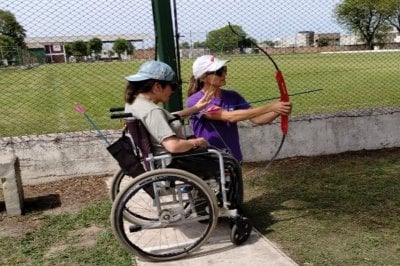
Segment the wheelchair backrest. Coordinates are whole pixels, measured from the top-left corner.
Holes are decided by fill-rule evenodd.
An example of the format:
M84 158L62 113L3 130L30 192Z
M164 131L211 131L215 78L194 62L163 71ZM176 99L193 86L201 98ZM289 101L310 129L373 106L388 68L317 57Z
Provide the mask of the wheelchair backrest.
M149 154L153 153L153 151L150 139L150 135L146 128L140 119L134 118L129 118L125 120L125 123L128 131L131 136L135 146L137 150L135 151L139 152L140 156L142 159L145 166L146 170L150 170L150 166L148 162L143 158L147 158Z

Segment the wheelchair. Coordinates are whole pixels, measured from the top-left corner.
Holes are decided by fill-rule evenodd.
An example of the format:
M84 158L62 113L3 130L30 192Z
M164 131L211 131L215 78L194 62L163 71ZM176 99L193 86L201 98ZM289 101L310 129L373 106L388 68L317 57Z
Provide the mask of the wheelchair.
M135 119L131 114L111 114L111 118L124 118L126 130L132 141L133 149L141 161L145 171L137 176L130 176L121 170L113 177L110 194L113 201L111 213L111 224L114 235L123 246L136 255L148 260L157 261L163 261L181 258L191 253L202 246L213 233L220 218L227 218L231 227L230 239L233 244L240 245L248 239L251 233L252 225L249 219L241 215L240 209L243 199L243 187L240 164L228 154L217 149L200 149L178 154L167 153L155 155L151 152L150 139L147 131L139 119ZM119 109L114 108L109 111L123 111L123 108Z

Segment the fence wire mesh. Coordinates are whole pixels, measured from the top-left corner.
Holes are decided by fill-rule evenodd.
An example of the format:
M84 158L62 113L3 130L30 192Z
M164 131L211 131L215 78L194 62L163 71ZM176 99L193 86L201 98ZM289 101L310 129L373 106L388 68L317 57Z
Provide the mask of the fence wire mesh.
M294 107L292 116L346 112L352 115L365 114L366 109L379 109L389 113L398 110L400 101L400 71L399 67L400 51L400 39L397 27L387 27L370 43L365 43L357 32L348 31L337 19L337 7L348 1L331 0L325 1L266 1L256 0L242 1L236 0L212 1L171 0L172 15L176 14L178 28L174 30L179 36L181 76L183 80L182 92L184 101L194 59L202 54L213 54L221 58L230 60L226 87L237 90L255 106L279 95L274 76L274 67L264 54L246 40L234 38L228 26L229 22L272 55L284 74L290 94L299 94L292 97ZM0 137L78 131L91 129L74 107L76 103L81 103L100 129L116 128L121 124L109 119L108 108L112 106L123 106L124 76L135 73L142 62L155 59L155 34L151 0L94 0L80 1L2 0L0 6ZM305 91L315 91L307 94L301 94Z

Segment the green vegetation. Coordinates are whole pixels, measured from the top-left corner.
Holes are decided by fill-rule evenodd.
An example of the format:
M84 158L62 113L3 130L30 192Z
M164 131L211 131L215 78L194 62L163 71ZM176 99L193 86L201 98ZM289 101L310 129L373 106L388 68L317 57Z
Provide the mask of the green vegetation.
M29 214L38 216L42 223L40 227L34 231L16 239L12 237L0 237L0 260L3 265L112 265L132 265L132 256L128 253L116 242L111 230L109 222L110 203L107 199L104 203L90 206L75 214L44 215L39 213ZM89 228L97 228L96 232L97 236L94 238L95 244L85 243L86 240L82 232Z
M101 129L120 127L120 122L109 120L108 107L123 105L124 77L135 72L143 61L135 60L128 62L103 62L68 64L46 64L29 70L7 69L0 71L0 105L2 110L0 114L0 136L10 136L74 131L91 129L79 113L74 110L74 105L77 101L84 106L87 112ZM387 108L398 107L400 100L400 91L397 86L400 82L400 70L398 66L400 52L381 52L379 53L303 54L272 55L284 73L289 92L293 93L316 89L324 89L321 92L293 97L294 107L293 116L321 113L330 113L340 111L354 111L370 108ZM264 55L222 55L221 57L231 60L228 69L228 87L239 91L250 101L277 96L278 91L274 76L275 71L270 61ZM183 94L186 98L187 82L191 74L191 65L194 60L182 59Z
M247 193L246 212L258 229L269 239L275 242L292 258L301 265L398 265L400 254L400 157L399 149L366 152L366 151L327 156L304 158L294 158L275 162L268 172L262 175L255 185L251 185L254 178L247 176ZM245 165L248 172L256 165Z

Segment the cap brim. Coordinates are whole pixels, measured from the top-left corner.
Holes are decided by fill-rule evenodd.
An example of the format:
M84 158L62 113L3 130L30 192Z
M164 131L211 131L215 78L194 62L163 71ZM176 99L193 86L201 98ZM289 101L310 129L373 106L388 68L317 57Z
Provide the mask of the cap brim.
M146 75L140 74L137 74L133 75L125 77L126 80L133 82L141 81L149 79L150 78Z
M211 66L208 70L209 72L216 71L226 65L226 63L227 63L231 60L218 60L216 63Z

